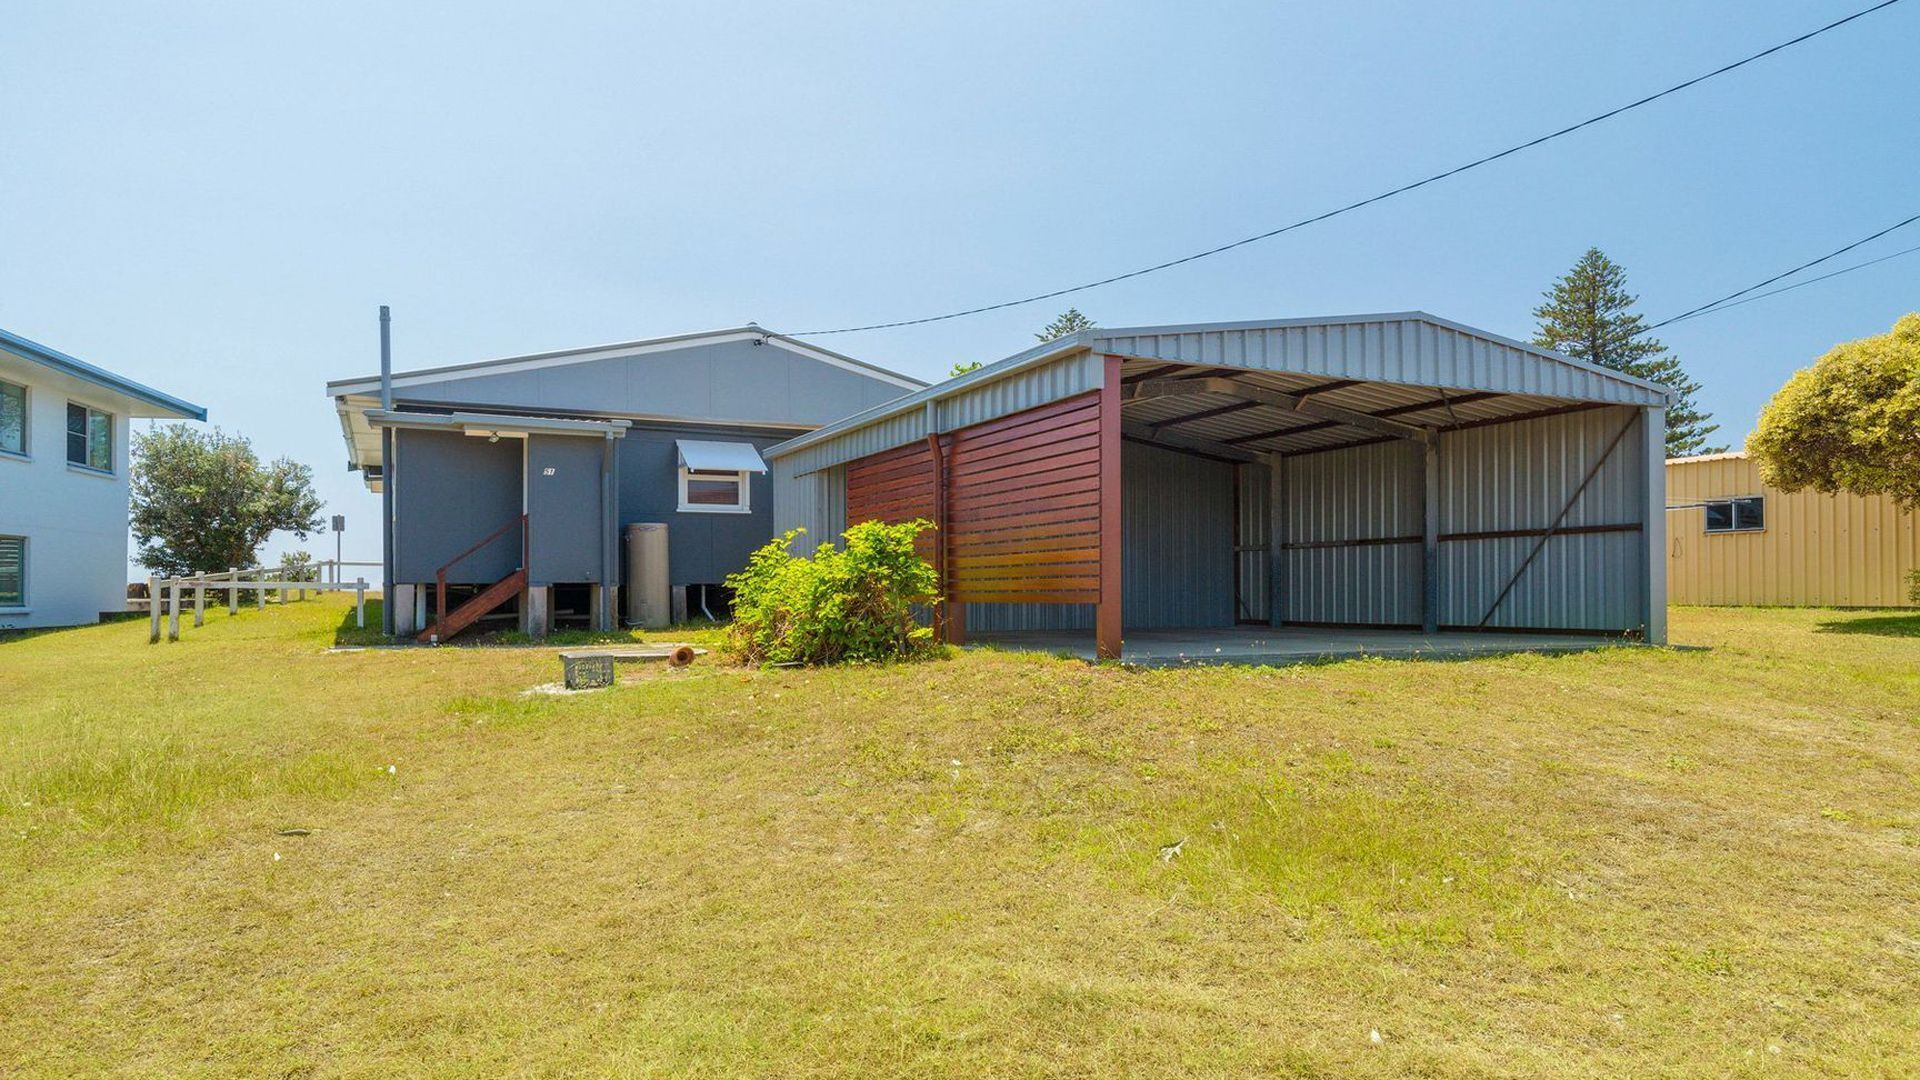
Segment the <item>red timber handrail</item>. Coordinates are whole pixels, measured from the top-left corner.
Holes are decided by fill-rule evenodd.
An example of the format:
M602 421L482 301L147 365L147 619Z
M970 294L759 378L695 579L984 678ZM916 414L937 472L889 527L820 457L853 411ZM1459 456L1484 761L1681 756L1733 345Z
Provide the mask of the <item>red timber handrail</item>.
M528 569L530 561L530 530L528 526L528 515L523 513L490 533L436 569L436 625L444 625L447 617L446 598L447 572L456 565L516 527L520 527L522 536L520 569Z

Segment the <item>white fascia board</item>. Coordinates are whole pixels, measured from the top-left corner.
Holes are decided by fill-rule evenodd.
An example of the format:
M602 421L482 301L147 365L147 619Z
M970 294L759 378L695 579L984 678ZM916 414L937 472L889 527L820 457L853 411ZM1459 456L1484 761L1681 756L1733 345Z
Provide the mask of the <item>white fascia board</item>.
M928 384L758 327L757 326L498 359L394 374L390 382L396 390L467 378L542 370L548 368L678 350L701 345L756 340L804 357L909 390L917 390ZM379 393L380 381L378 375L329 382L326 388L329 396Z
M385 427L523 434L544 434L623 437L631 424L625 420L578 420L497 414L465 413L437 414L385 411L373 409L363 413L371 427Z

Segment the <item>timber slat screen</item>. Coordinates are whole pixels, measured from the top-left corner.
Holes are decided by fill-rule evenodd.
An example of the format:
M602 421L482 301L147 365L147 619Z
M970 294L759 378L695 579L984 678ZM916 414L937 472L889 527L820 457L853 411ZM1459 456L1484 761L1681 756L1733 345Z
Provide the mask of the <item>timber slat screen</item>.
M1100 393L1091 392L953 432L940 438L941 459L946 471L945 529L922 536L922 553L932 557L942 543L949 598L956 602L1095 603L1099 601L1101 464ZM935 520L938 512L934 454L929 444L918 443L862 458L847 465L847 520L897 522L919 517Z
M935 508L931 450L926 443L914 443L849 462L846 469L846 520L849 524L875 520L890 523L897 523L919 518L935 520ZM936 536L923 532L916 545L922 555L931 559Z

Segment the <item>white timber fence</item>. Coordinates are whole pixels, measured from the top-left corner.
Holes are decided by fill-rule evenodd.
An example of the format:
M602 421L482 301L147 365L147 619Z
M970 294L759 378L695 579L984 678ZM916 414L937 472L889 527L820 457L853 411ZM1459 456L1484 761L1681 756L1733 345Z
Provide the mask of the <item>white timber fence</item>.
M365 627L365 596L370 585L364 576L346 580L346 567L381 566L377 563L325 560L300 566L236 568L177 578L148 577L148 604L151 644L160 642L164 616L167 641L179 641L183 590L191 592L193 627L204 626L207 592L225 592L229 615L238 613L242 591L253 591L255 606L263 611L272 595L277 593L279 604L306 600L308 592L354 591L356 626Z

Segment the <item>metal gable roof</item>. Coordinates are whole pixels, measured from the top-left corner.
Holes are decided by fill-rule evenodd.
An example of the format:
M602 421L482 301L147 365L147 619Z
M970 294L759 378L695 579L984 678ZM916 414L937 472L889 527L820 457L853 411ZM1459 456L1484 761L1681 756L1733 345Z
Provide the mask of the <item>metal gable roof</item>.
M205 408L161 392L0 328L0 348L12 354L74 378L110 390L147 405L158 411L147 415L181 418L204 421L207 415Z
M764 455L776 459L1000 379L1081 351L1170 364L1215 366L1241 370L1574 401L1665 406L1670 392L1657 384L1422 312L1414 312L1090 329L1030 348L958 377L851 416L768 449Z
M1582 400L1665 405L1669 391L1656 383L1421 311L1393 313L1182 325L1100 328L1089 332L1093 349L1132 357L1399 383L1538 394Z

